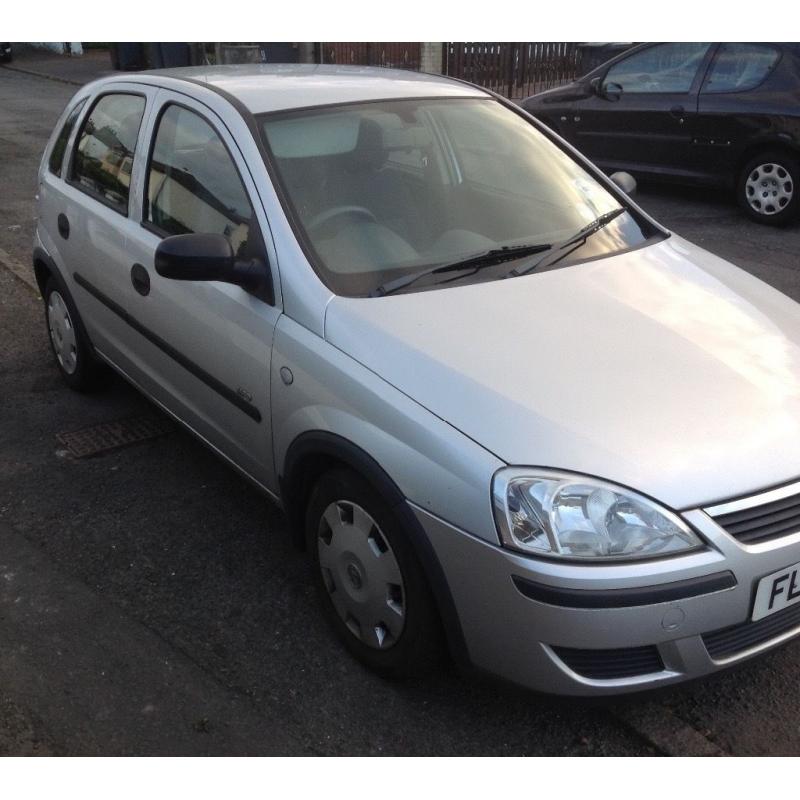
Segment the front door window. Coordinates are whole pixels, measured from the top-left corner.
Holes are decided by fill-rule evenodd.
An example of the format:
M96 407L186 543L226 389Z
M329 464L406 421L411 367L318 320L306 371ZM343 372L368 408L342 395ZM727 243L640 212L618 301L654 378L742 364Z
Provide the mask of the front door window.
M710 43L668 43L653 46L633 54L612 66L606 74L603 85L616 84L622 87L623 94L648 93L689 93L698 69L708 49Z

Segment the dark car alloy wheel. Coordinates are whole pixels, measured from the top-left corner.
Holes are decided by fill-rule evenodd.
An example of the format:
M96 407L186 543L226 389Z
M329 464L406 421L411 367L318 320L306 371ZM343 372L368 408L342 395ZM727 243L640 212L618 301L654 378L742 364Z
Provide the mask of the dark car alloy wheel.
M738 189L739 202L751 218L766 224L784 224L796 215L798 205L797 194L798 164L794 159L780 153L766 153L750 160L741 173Z

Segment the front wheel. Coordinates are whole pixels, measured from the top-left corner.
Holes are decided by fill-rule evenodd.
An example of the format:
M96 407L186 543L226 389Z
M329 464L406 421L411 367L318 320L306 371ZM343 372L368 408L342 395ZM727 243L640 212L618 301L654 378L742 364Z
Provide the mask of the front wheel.
M428 672L439 662L443 649L441 630L432 594L427 584L423 570L397 517L380 495L359 475L347 469L335 469L323 475L313 491L306 515L307 544L325 615L343 643L364 664L380 674L390 677L420 676Z
M780 152L766 152L748 161L738 178L737 194L739 203L751 219L763 224L780 225L786 224L797 216L799 203L798 192L800 177L800 168L796 159Z

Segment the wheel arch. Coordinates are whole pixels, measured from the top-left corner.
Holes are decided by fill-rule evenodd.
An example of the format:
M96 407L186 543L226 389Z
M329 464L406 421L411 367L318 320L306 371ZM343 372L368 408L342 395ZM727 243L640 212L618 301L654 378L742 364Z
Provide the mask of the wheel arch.
M51 275L55 275L61 278L60 274L53 259L40 247L35 247L33 254L33 265L35 278L41 295L44 296L44 290L48 279Z
M288 447L279 479L282 500L290 523L293 540L299 547L304 547L304 513L306 504L315 483L323 473L338 466L348 467L357 472L375 488L393 508L406 499L396 484L376 460L360 447L343 437L327 431L320 430L306 432L296 437Z
M385 499L399 519L419 560L435 598L451 655L458 664L464 667L469 665L468 653L458 613L443 569L436 553L420 523L407 505L405 496L394 481L378 462L362 448L342 436L327 431L319 430L302 433L294 439L287 450L279 480L282 500L289 523L293 542L300 548L305 548L304 521L306 505L316 482L326 471L339 467L352 469L362 477Z
M770 138L768 139L761 139L750 143L742 150L737 160L734 180L737 185L741 176L742 171L747 163L754 158L760 153L768 153L773 152L784 153L796 160L800 158L800 147L794 143L785 139L779 138Z

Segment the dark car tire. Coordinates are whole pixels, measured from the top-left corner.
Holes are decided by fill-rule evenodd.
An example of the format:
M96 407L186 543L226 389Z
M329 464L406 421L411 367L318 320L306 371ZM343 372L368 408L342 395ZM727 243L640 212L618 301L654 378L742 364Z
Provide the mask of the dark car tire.
M59 277L52 275L46 281L43 295L45 320L52 352L62 378L71 389L82 392L96 391L106 385L109 371L97 358L70 292Z
M759 223L778 226L786 224L797 218L800 207L800 164L796 158L786 153L765 151L747 162L740 174L737 184L737 198L740 205L750 218Z
M325 472L314 488L306 511L306 540L315 581L325 616L340 639L351 653L368 668L385 677L397 678L420 677L434 670L444 655L443 634L434 599L423 570L397 516L383 498L367 481L351 470L342 468ZM327 523L325 513L336 515L336 529ZM375 633L383 626L383 638Z

